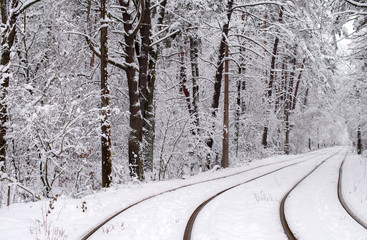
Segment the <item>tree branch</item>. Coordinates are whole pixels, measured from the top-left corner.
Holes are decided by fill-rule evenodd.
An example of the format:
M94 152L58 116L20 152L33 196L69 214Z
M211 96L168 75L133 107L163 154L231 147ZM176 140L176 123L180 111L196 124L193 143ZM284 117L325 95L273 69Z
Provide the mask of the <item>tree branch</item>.
M67 32L67 33L80 35L84 37L85 37L87 43L91 51L99 58L101 58L101 53L95 47L96 44L93 41L88 35L83 33L77 32ZM108 63L122 70L126 71L127 67L125 64L119 63L116 61L109 58L108 61Z
M32 6L34 4L40 1L41 0L29 0L24 3L20 2L19 7L17 7L17 8L14 12L15 16L17 16L23 12L28 8Z
M260 41L258 41L247 36L243 34L233 34L230 36L234 36L243 38L252 42L257 45L263 49L272 56L274 56L274 54L268 49L267 48L264 44L260 43Z
M138 25L135 28L130 35L132 37L134 37L138 32L140 28L143 23L144 15L145 4L145 0L140 0L141 4L141 14Z
M232 9L233 10L240 8L248 7L252 7L262 5L276 5L280 7L284 6L285 5L279 2L265 1L264 2L250 3L234 6Z
M367 3L363 3L357 2L353 0L345 0L345 1L354 6L358 7L367 8Z

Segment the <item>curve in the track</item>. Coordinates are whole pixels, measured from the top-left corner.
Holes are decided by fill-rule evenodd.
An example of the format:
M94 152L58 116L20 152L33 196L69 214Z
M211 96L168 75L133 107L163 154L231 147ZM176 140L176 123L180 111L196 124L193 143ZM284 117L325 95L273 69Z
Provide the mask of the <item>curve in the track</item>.
M258 169L263 167L270 166L295 160L301 158L308 157L306 156L312 155L321 154L319 153L312 152L301 156L286 160L274 163L269 164L265 164L245 170L224 176L205 180L188 184L184 185L174 188L163 191L159 193L148 196L142 199L130 204L122 209L116 212L88 231L79 239L83 240L87 240L88 239L97 231L103 226L110 221L122 213L131 208L143 202L158 196L184 188L195 185L212 181L223 179L234 176L254 170ZM323 154L327 154L325 153L320 153Z
M280 218L281 223L283 227L283 229L289 240L295 240L297 239L294 234L291 230L285 216L285 203L287 199L290 194L297 186L314 172L323 164L328 160L339 153L340 152L338 152L334 154L325 159L307 174L301 179L286 193L281 202L279 210Z
M341 204L347 213L358 223L367 230L367 224L364 220L357 216L357 215L348 204L345 199L343 195L342 186L342 180L343 168L345 160L347 156L347 154L346 154L341 164L339 169L338 188L337 193L338 191L338 198Z
M195 221L198 215L203 208L211 201L220 195L232 189L245 184L266 176L286 168L311 160L311 159L307 160L306 160L295 163L285 166L276 169L260 175L256 177L230 187L223 190L219 192L200 204L195 210L190 217L186 226L183 238L183 240L191 240L192 232ZM329 158L337 154L338 153L336 153L329 157Z

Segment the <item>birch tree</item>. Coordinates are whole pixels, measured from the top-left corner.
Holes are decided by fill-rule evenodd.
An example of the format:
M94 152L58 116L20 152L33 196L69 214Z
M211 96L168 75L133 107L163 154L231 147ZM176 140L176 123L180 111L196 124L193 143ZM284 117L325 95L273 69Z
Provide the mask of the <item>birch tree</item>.
M101 32L100 40L101 56L100 58L101 62L101 120L101 135L102 175L102 187L109 187L111 183L112 164L111 153L111 137L110 114L110 95L109 97L110 91L108 81L108 73L107 69L108 65L108 48L107 44L108 38L108 24L107 13L106 0L101 0L101 14L100 18L101 24L100 30Z

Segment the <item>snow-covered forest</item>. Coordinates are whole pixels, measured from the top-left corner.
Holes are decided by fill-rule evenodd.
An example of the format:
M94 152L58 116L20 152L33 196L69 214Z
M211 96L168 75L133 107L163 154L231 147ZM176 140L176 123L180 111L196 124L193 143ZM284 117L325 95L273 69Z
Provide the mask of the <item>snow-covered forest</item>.
M277 154L297 154L337 145L353 145L360 153L364 147L366 124L365 105L367 98L365 90L367 5L366 0L216 0L110 0L1 0L0 75L0 207L15 203L60 196L79 198L113 185L183 178L219 167L237 166L255 159Z

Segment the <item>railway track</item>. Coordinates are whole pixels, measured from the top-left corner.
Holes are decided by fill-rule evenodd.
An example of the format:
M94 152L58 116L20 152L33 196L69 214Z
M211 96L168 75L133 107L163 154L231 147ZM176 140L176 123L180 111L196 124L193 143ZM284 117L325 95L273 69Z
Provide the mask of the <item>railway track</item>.
M283 228L283 229L289 240L296 240L297 238L290 228L286 218L285 215L285 203L290 193L303 181L308 177L317 169L329 159L331 158L331 157L327 159L326 159L318 165L310 172L297 183L293 186L293 188L289 190L283 198L281 202L280 208L279 213L280 211L280 218ZM348 205L344 198L342 191L342 178L343 166L348 153L348 151L347 151L340 165L339 169L339 173L337 187L337 191L338 199L340 203L348 214L359 224L364 228L367 229L367 223L363 220L357 216L357 215Z
M265 164L255 167L224 176L214 178L196 182L187 184L174 188L170 189L154 194L148 196L142 199L132 203L116 212L85 233L80 239L83 240L89 239L91 236L106 224L124 212L150 199L157 197L166 193L172 192L180 189L200 184L209 182L223 179L239 175L248 172L258 169L274 165L285 163L314 155L320 155L319 151L318 153L313 152L313 153L306 154L301 156L282 161L274 163L269 164ZM299 162L279 168L277 171L290 166L306 161L306 160ZM275 171L265 174L268 175ZM252 181L256 179L252 179ZM320 153L325 154L327 153Z
M352 209L348 204L345 199L343 195L342 186L342 180L343 168L344 164L347 154L346 154L340 166L339 170L338 185L337 184L338 188L337 194L338 192L338 197L339 201L347 213L358 223L367 230L367 222L359 217L358 216Z
M210 202L217 197L226 192L230 190L245 184L266 176L292 166L308 161L313 159L308 159L310 160L306 160L291 164L284 166L260 175L258 176L238 184L234 185L219 192L200 204L195 210L190 217L187 223L184 234L183 239L184 240L191 240L192 236L192 232L195 221L197 217L203 208ZM340 151L338 151L338 152L332 155L325 159L318 165L316 167L309 175L319 166L326 161L332 157L338 154Z
M297 239L294 234L291 230L285 216L285 203L288 197L293 190L302 182L314 172L322 165L328 160L337 154L337 153L325 159L313 169L306 175L295 184L285 195L282 199L280 205L279 212L280 216L280 220L283 227L283 229L289 240L295 240Z

